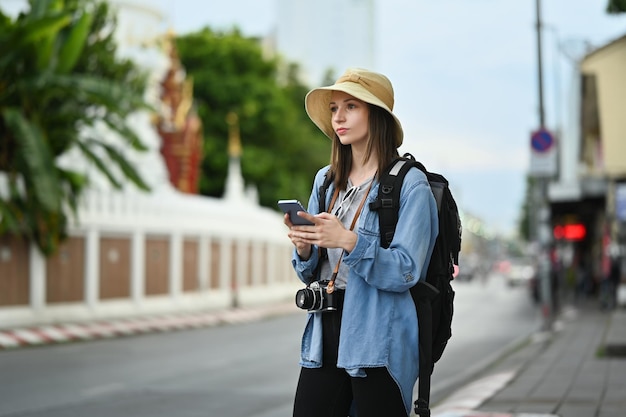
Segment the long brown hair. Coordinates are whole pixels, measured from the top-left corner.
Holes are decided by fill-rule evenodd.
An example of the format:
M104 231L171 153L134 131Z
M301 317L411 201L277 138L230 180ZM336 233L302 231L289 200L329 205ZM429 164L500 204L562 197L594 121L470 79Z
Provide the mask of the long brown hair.
M369 134L367 146L366 158L364 162L367 162L370 156L375 152L378 157L378 165L377 176L396 158L399 156L396 144L396 139L399 133L394 118L385 110L375 105L367 103L369 110L368 122L369 126ZM334 186L340 189L346 188L351 167L352 161L352 150L350 145L343 145L335 133L332 145L330 165L330 173L333 178Z

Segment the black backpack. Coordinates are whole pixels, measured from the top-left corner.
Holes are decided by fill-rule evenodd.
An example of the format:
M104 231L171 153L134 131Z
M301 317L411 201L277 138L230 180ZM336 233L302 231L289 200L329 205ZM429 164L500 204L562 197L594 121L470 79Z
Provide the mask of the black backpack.
M416 167L425 173L437 204L439 223L439 232L429 264L425 281L419 281L410 291L418 313L420 365L418 398L415 402L415 413L421 417L430 416L429 402L430 398L430 378L435 364L441 357L450 337L455 293L451 285L455 264L458 265L461 246L461 236L462 228L457 206L449 188L449 183L442 175L430 172L409 153L393 162L380 177L380 183L377 200L370 204L370 209L378 212L381 236L381 246L387 248L392 241L398 217L400 193L404 177L411 167Z
M429 401L430 397L430 380L434 365L441 357L451 335L454 297L455 293L451 285L455 264L458 265L462 230L457 206L448 186L448 182L442 175L430 172L410 154L406 154L392 162L379 178L380 183L377 200L370 204L370 209L379 213L379 223L382 247L388 248L393 238L398 218L400 192L405 175L413 167L420 169L426 175L437 204L439 223L439 232L429 264L425 281L419 281L410 291L417 311L419 328L419 357L420 363L418 397L414 404L416 414L421 417L430 417ZM319 212L325 211L325 196L332 179L328 174L319 191Z

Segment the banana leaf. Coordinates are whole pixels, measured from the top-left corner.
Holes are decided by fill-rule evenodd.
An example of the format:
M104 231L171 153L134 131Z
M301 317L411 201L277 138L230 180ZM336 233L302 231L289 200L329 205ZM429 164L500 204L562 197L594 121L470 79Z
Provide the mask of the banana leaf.
M0 199L0 235L3 235L7 233L15 233L20 231L20 223L16 215L16 211L9 202Z
M65 74L70 72L75 66L84 48L93 18L92 14L84 12L72 28L59 51L56 72Z
M57 170L59 177L65 185L67 191L66 196L66 202L75 215L77 211L79 198L82 192L88 183L87 178L83 174L70 170L59 168Z
M53 11L58 11L63 9L64 4L64 0L29 0L30 10L28 16L32 18L39 18L43 16L47 13Z
M607 6L607 12L610 14L614 14L625 13L626 11L626 0L609 0L609 2Z
M123 139L135 150L140 151L147 151L148 149L143 143L140 138L133 129L131 129L125 121L116 116L111 115L102 119L112 130L118 132Z
M27 80L19 80L20 88L24 91L32 90L34 91L46 88L57 88L64 89L75 92L79 97L89 101L95 105L103 105L109 110L124 116L135 110L153 110L151 106L146 103L142 96L128 89L121 83L87 75L77 74L68 75L50 74L46 74Z
M135 169L121 153L111 145L100 142L98 144L106 151L108 155L119 167L123 172L127 178L131 180L137 187L145 191L150 191L150 187L145 183L139 174Z
M117 189L121 189L122 185L120 181L115 177L113 173L109 170L109 166L102 160L102 157L94 153L90 147L90 145L99 146L100 142L92 139L92 140L81 141L77 142L77 145L85 157L91 162L92 162L99 171L106 176L110 183Z
M43 135L39 128L24 117L19 109L5 108L2 113L6 124L19 144L17 157L22 163L25 171L21 174L32 186L36 200L46 209L52 211L58 210L61 205L59 183L54 168L54 163Z

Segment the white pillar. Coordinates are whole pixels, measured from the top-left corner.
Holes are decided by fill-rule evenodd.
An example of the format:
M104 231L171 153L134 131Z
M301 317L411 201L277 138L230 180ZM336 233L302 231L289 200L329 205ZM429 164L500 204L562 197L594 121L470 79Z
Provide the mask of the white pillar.
M85 295L84 295L87 305L90 310L94 310L97 306L99 299L99 287L100 281L99 270L100 261L99 257L100 245L100 238L99 231L95 228L91 227L87 231L85 242Z
M247 284L248 280L247 274L249 273L249 260L248 241L239 238L236 242L236 256L235 260L236 276L235 274L237 280L236 284L236 288L241 288Z
M266 271L262 267L264 260L262 256L264 246L263 242L256 241L252 243L252 260L251 258L252 266L252 286L258 286L262 285L262 278Z
M30 304L35 314L40 313L46 308L46 276L45 259L35 244L31 242L29 249L30 289Z
M183 241L181 233L174 232L170 237L170 254L169 277L169 294L174 300L178 300L182 292L182 281L183 261L182 251Z
M278 269L276 273L282 283L283 282L290 283L293 278L295 273L293 268L291 264L291 259L293 248L292 246L288 246L277 244L275 244L276 249L274 252L274 258L273 262L279 265Z
M202 235L199 240L198 249L198 266L199 282L198 284L200 293L209 289L210 277L211 252L210 243L210 239L208 236Z
M232 241L226 238L220 239L220 252L219 275L218 279L219 285L219 289L226 289L226 290L231 288L231 279L232 249Z
M275 244L269 244L267 251L267 273L268 278L267 282L268 286L276 283L279 279L279 275L282 268L277 268L279 255L281 253L280 248Z
M145 233L142 231L134 231L131 242L131 297L134 304L138 306L142 304L144 298L145 290Z

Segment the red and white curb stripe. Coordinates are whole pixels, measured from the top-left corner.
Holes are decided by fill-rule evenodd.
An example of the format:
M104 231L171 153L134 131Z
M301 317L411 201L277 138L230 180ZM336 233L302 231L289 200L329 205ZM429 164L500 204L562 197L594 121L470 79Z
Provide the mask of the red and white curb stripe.
M203 313L175 314L155 316L140 318L101 321L86 323L72 323L0 330L0 350L21 347L70 342L84 340L91 340L134 335L148 333L208 327L224 324L246 323L275 315L291 313L299 311L293 304L284 304L251 309L235 309Z

